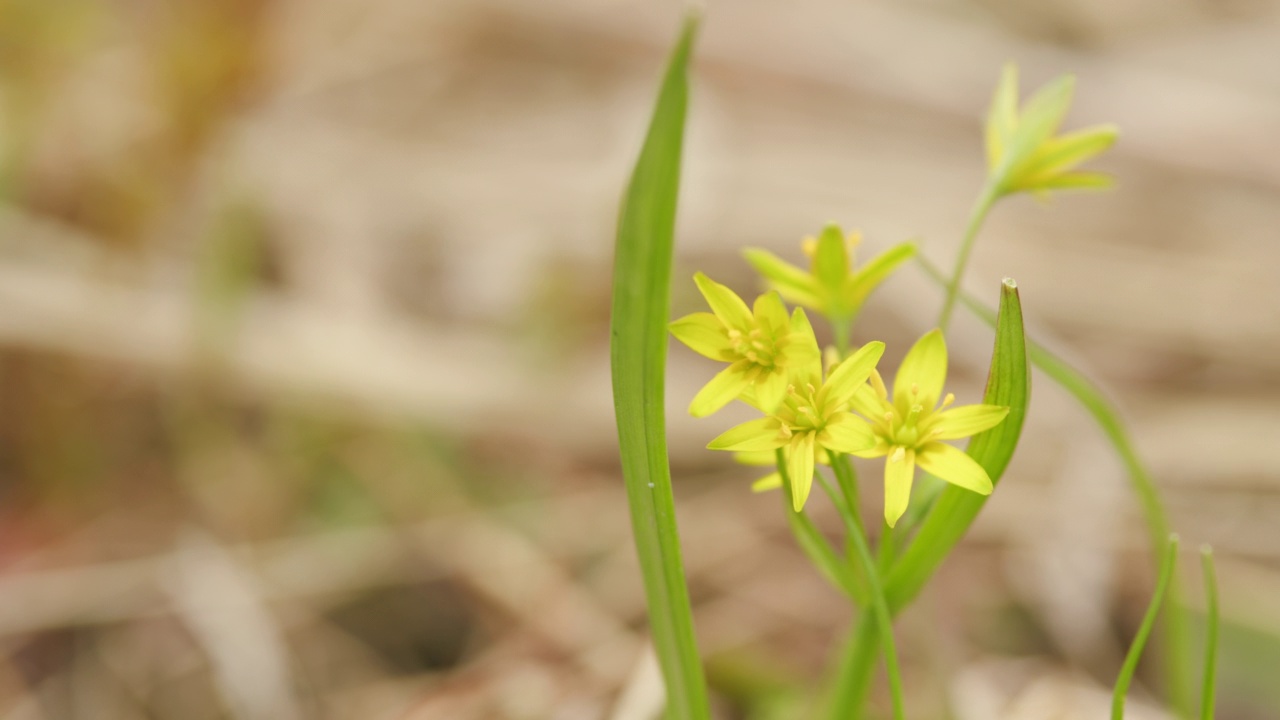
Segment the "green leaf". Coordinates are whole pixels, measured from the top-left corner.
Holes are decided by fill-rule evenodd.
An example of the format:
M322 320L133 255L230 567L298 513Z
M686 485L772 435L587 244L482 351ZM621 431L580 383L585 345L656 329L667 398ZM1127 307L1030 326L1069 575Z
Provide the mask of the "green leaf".
M1171 532L1171 525L1151 474L1139 457L1121 414L1101 389L1086 376L1033 340L1027 342L1029 358L1034 366L1074 397L1091 416L1112 444L1125 467L1132 487L1140 502L1152 548L1161 547ZM1166 616L1164 630L1167 635L1164 649L1167 654L1165 672L1173 701L1182 717L1190 717L1191 657L1189 619L1176 581L1169 591L1172 611ZM992 326L996 326L997 314L968 294L960 293L957 298L974 314ZM917 263L940 286L946 286L946 280L941 271L921 256L916 256Z
M694 632L691 607L681 557L666 445L663 396L673 243L688 89L687 70L697 25L696 15L687 17L663 81L649 130L622 202L617 236L611 327L611 363L622 466L641 571L643 575L653 640L666 685L669 718L676 720L705 720L710 717L707 693Z
M1007 278L1002 285L995 343L984 403L1009 407L1010 413L1002 423L974 437L969 444L966 453L985 469L993 483L998 483L1016 448L1029 402L1030 384L1021 307L1016 284ZM921 525L917 536L894 565L886 584L886 597L895 614L914 598L967 530L988 498L958 487L947 486L941 493Z

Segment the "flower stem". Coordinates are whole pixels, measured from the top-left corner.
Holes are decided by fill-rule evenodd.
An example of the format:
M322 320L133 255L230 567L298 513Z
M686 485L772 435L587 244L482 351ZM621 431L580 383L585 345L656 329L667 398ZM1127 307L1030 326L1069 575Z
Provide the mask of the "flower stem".
M847 318L832 316L827 316L833 332L833 337L839 358L843 359L848 356L850 338L851 324Z
M849 596L856 605L861 606L866 604L865 589L860 586L852 570L837 553L803 510L795 511L792 506L790 480L787 473L784 451L780 448L776 452L776 467L783 480L782 500L791 530L798 544L812 563L830 582Z
M1160 573L1154 593L1142 622L1127 654L1116 682L1113 694L1111 720L1123 720L1126 696L1143 649L1153 627L1174 571L1178 545L1178 538L1175 534L1169 536L1165 550Z
M957 298L962 277L967 266L977 234L995 201L999 198L998 185L988 179L972 209L950 280L947 285L946 297L938 321L938 327L945 333L949 323Z
M1213 720L1214 716L1217 645L1218 641L1219 611L1216 575L1211 547L1205 545L1201 550L1206 598L1206 622L1205 655L1201 702L1201 720Z
M886 600L878 571L859 521L851 512L847 503L841 501L840 495L821 472L815 474L838 510L856 550L868 584L870 605L880 631L881 649L884 656L886 671L889 683L895 720L902 720L904 716L903 699L898 659L892 628L892 620ZM833 457L833 468L842 486L852 485L846 456Z

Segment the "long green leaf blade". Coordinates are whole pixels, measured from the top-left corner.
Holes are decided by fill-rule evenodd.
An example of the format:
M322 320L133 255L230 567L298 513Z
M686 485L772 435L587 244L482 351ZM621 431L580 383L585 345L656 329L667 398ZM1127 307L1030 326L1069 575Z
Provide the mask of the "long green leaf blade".
M688 88L688 65L698 20L691 15L685 23L666 72L649 129L621 206L616 248L611 326L611 363L621 458L636 545L645 588L654 645L666 684L668 717L677 720L704 720L709 717L707 692L693 626L692 613L680 551L665 434L664 383L673 245Z
M1171 532L1171 524L1152 475L1140 458L1120 412L1101 389L1086 376L1033 339L1028 339L1027 344L1029 358L1034 366L1074 397L1092 417L1111 443L1123 463L1142 508L1152 549L1162 547ZM1175 566L1175 578L1169 591L1171 609L1163 618L1165 673L1172 703L1182 717L1190 717L1192 676L1191 671L1191 638L1188 614L1177 579L1177 570ZM971 312L993 327L996 322L996 313L968 294L961 293L958 298ZM947 281L941 271L918 254L915 260L935 282L944 287Z
M1029 402L1030 385L1021 306L1016 284L1007 278L1002 286L993 357L983 403L1010 407L1010 411L1004 422L972 438L966 452L985 469L994 483L998 483L1016 448ZM915 597L967 530L989 497L949 485L941 494L921 525L917 536L895 564L886 584L886 596L895 614Z

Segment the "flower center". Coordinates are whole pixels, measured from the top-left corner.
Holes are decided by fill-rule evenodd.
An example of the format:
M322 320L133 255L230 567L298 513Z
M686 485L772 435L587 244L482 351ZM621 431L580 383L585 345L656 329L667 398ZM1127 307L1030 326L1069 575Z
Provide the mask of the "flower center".
M811 384L807 383L802 386L790 385L782 405L776 415L792 433L821 431L825 426L830 414L824 412L818 401L818 390Z
M758 325L754 325L747 333L737 329L728 329L728 337L733 351L740 357L760 366L771 369L775 367L775 359L779 351L775 339Z
M886 422L889 433L889 440L891 444L904 447L914 447L921 441L921 418L925 414L923 405L917 404L912 404L904 417L895 411L886 414Z

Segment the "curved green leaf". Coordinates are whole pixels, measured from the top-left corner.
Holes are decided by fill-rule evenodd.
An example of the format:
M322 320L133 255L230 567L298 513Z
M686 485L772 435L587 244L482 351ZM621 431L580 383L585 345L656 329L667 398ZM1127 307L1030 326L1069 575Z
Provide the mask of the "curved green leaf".
M999 315L996 326L995 345L983 403L1010 407L1009 415L998 426L974 436L965 452L985 469L993 483L998 483L1016 448L1029 403L1030 382L1020 300L1016 284L1007 278L1002 285ZM893 567L886 584L886 596L895 614L913 599L967 530L989 497L949 485L940 494L920 526L918 534Z

